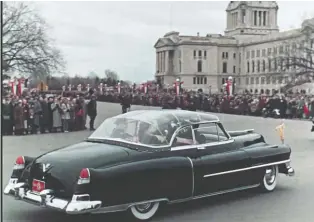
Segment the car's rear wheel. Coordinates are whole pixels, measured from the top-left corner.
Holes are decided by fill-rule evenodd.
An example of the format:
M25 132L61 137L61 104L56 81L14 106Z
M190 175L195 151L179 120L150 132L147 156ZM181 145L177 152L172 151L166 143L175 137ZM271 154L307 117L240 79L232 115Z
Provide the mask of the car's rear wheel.
M265 173L265 174L261 183L261 187L263 191L267 192L271 192L272 191L276 188L278 175L278 167L277 165L275 166L270 166L266 168Z
M149 203L140 204L136 205L133 205L130 209L131 214L137 219L139 220L146 221L150 219L155 215L159 208L159 202L151 202Z

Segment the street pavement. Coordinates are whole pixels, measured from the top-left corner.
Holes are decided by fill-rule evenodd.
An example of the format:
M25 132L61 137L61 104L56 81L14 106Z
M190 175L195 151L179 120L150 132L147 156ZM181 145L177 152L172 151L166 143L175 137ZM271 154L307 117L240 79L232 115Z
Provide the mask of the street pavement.
M152 221L161 221L168 222L173 221L202 222L265 222L314 222L314 216L313 206L314 192L314 133L310 132L311 125L310 121L285 120L286 127L285 131L286 143L292 147L292 165L296 171L295 177L288 177L280 174L278 188L272 193L263 194L253 190L234 193L216 197L193 201L186 203L166 206ZM79 142L91 134L89 130L78 132L23 136L3 136L3 189L9 179L14 161L20 155L37 156L48 151L67 145ZM3 221L13 221L52 222L60 221L73 222L87 221L96 222L131 221L124 213L118 213L103 215L73 216L35 206L19 201L7 196L3 196ZM223 114L217 114L227 130L253 129L263 135L268 143L280 143L275 127L279 124L281 120L267 119L259 117L238 116ZM98 103L98 115L96 121L97 127L104 119L122 113L120 104ZM156 107L132 106L132 110L139 109L161 109Z

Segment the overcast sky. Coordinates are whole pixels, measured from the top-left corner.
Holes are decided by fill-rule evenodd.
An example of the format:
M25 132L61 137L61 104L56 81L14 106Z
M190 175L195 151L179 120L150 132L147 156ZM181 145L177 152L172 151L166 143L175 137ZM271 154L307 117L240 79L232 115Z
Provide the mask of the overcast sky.
M96 72L99 76L104 76L104 69L114 69L119 75L121 79L127 79L131 81L141 81L153 79L155 68L155 51L153 47L158 38L163 36L167 32L174 30L186 35L196 35L197 31L202 35L209 33L223 33L226 23L226 16L225 11L228 1L212 2L99 2L42 2L33 3L40 13L52 27L51 34L56 41L57 46L61 49L67 62L67 71L71 76L76 74L85 75L92 71ZM314 16L314 2L283 2L278 2L279 7L278 22L281 30L285 30L299 27L303 19Z

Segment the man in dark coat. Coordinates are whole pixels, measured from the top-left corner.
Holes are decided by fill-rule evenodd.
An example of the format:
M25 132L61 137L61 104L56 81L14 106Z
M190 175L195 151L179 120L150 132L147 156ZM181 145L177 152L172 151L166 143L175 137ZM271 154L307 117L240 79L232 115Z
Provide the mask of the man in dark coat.
M90 119L90 124L89 122L90 128L90 130L95 130L94 127L94 122L97 115L97 105L96 98L93 94L91 97L91 99L87 105L87 115L88 115Z

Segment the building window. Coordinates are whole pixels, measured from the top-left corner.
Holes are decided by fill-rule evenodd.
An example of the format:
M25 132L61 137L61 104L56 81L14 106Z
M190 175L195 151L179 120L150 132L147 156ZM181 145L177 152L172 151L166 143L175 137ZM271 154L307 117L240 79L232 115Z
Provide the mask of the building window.
M222 57L224 60L225 56L225 52L222 52Z
M266 70L266 63L264 59L262 62L262 72L265 72Z
M198 77L200 80L200 84L203 84L203 77Z
M236 73L236 66L233 66L233 73Z
M227 60L228 58L228 52L225 52L226 58Z
M257 71L259 74L260 70L260 61L257 61Z
M262 57L265 57L266 55L266 49L263 49L262 52Z
M255 58L255 50L252 50L251 53L251 58Z
M239 53L239 64L241 64L241 53Z
M286 48L285 49L287 53L290 52L290 45L286 45Z
M284 77L280 76L278 78L278 83L281 84L283 83L283 78Z
M202 61L200 60L198 60L197 65L197 72L202 72Z
M274 71L276 72L278 70L278 66L277 59L274 59Z
M249 85L249 78L246 78L246 85Z
M277 47L274 47L273 50L273 54L276 55L277 55L278 52Z
M197 77L197 84L200 84L200 79L201 78Z
M196 84L196 77L193 77L193 84Z
M222 84L226 83L225 82L225 79L223 77L222 79Z
M272 78L272 84L276 84L276 77L274 75Z
M245 24L246 11L247 10L243 9L241 11L241 20L242 24Z
M254 84L254 77L251 77L250 80L250 84Z
M250 64L251 63L247 62L247 73L251 72L250 71Z
M257 52L256 55L256 57L260 57L260 50L255 51Z
M253 17L254 21L254 26L257 26L257 11L254 11L254 19Z
M236 53L233 53L233 58L236 59Z
M289 70L290 68L290 59L288 58L286 58L286 69Z
M196 57L196 50L195 49L193 54L195 59Z
M284 70L284 67L283 60L281 57L279 60L279 70Z
M259 22L259 26L262 26L262 11L260 11L258 12Z
M255 82L257 84L259 84L259 77L256 77Z
M272 71L272 63L271 59L268 59L268 70L269 72Z
M181 73L182 68L182 64L180 59L179 61L179 72Z
M284 51L282 44L279 48L279 53L283 53Z
M297 45L294 41L292 44L292 51L295 52L297 48Z
M263 11L263 26L266 26L266 11Z
M270 84L270 76L267 76L266 79L266 83L269 84Z
M272 50L273 49L269 48L267 50L267 55L270 56L271 56Z
M201 57L202 57L202 51L200 49L198 52L198 56Z
M227 62L223 62L223 68L222 72L225 73L227 73Z
M256 62L252 61L252 73L256 72L255 71L255 63Z
M207 55L207 51L204 51L204 59L206 59Z
M265 84L265 77L261 77L261 84Z
M204 83L206 86L207 82L207 77L204 77Z
M250 57L250 51L247 51L246 54L246 59L249 59Z

